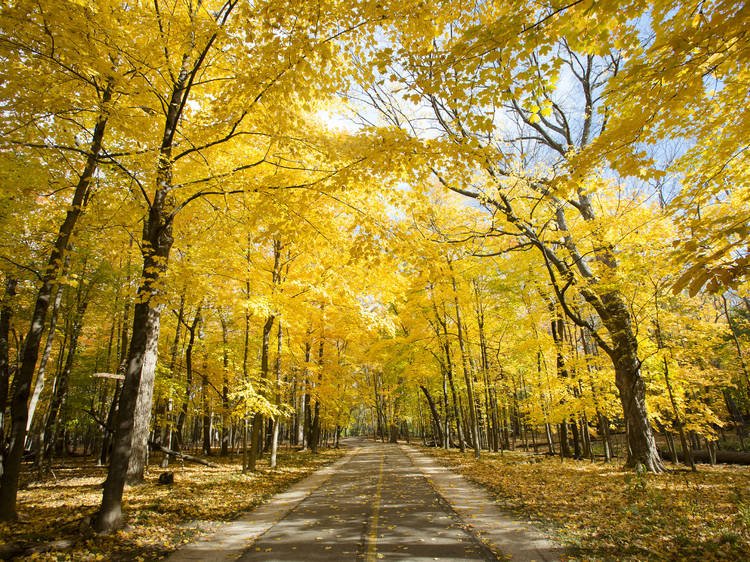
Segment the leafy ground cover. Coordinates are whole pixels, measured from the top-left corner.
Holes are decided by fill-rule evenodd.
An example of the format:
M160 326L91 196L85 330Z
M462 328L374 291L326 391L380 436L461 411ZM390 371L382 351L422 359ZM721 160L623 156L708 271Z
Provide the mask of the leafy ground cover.
M40 543L68 539L77 540L72 548L29 555L18 560L152 560L162 558L197 534L214 528L233 519L317 469L341 456L344 451L329 449L313 455L308 452L285 451L279 453L279 469L269 470L266 457L259 462L257 473L241 474L241 459L236 456L212 459L220 468L175 463L168 470L174 471L175 481L173 485L159 485L157 481L163 470L158 467L159 457L153 458L145 485L126 488L124 508L128 516L129 527L112 535L100 536L81 530L82 521L96 511L101 501L101 484L106 476L106 469L78 459L70 459L54 469L55 477L39 482L30 482L19 494L20 522L0 523L0 544L17 543Z
M491 491L496 497L500 506L516 515L537 522L570 549L571 556L586 560L606 559L645 560L741 560L750 557L750 467L700 465L697 473L679 469L657 476L624 471L621 465L567 460L563 463L557 458L518 452L484 453L480 460L473 459L471 452L446 451L441 449L421 448L448 466Z

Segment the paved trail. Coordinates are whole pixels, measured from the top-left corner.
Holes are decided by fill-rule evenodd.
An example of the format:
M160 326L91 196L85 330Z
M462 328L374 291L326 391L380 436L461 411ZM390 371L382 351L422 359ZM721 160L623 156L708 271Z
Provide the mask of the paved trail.
M326 482L258 540L240 560L244 562L279 560L346 560L383 558L409 560L495 560L495 556L473 536L465 530L459 519L397 445L379 445L370 443Z
M534 531L502 514L485 492L448 470L439 466L430 458L409 447L362 440L348 440L354 450L348 457L319 472L213 535L173 553L169 562L240 560L244 562L364 560L502 560L477 538L476 532L502 556L515 560L557 560L563 552Z

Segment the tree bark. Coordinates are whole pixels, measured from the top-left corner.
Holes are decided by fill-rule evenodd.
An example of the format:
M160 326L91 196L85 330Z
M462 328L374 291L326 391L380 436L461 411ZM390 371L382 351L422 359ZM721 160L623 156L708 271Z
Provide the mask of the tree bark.
M305 442L304 423L306 407L307 385L305 378L306 371L302 370L300 372L302 376L299 386L299 410L298 408L296 423L297 423L296 432L297 444L304 448L306 444Z
M470 433L474 450L474 457L479 459L480 455L479 433L472 380L471 381L472 374L469 369L469 363L463 333L464 328L462 323L456 283L455 277L451 277L454 296L454 303L456 315L456 319L457 333L462 360L462 368L467 391L469 417ZM452 266L450 261L447 262L452 271Z
M442 385L441 389L442 391L443 404L444 422L444 426L443 430L444 436L444 447L446 451L451 447L450 418L450 413L448 397L447 368L446 370L441 363Z
M9 350L9 343L10 325L13 313L12 304L16 294L17 280L13 277L9 276L6 280L5 292L0 307L0 437L5 435L5 411L7 403L10 375ZM0 446L0 455L3 448Z
M262 330L261 361L261 385L265 385L269 374L269 354L270 334L275 318L275 314L268 316ZM249 470L255 471L258 456L261 452L261 432L263 425L264 417L262 412L256 412L253 421L251 440L251 447L249 463ZM272 272L272 292L275 291L276 287L281 281L281 241L277 238L273 238L273 255L274 259Z
M463 418L458 403L458 398L453 377L453 368L449 342L445 341L443 344L443 348L446 360L445 371L451 393L453 412L453 416L455 420L458 440L459 444L459 448L461 452L465 452L465 445L463 427Z
M649 472L660 473L665 470L658 451L647 414L645 385L640 370L641 362L638 357L638 343L632 328L632 319L625 299L617 289L597 287L595 276L579 253L568 233L564 238L566 247L575 260L579 271L589 284L580 287L580 293L596 312L610 337L611 343L607 345L595 332L591 332L613 363L615 371L615 384L618 389L626 426L628 445L628 458L625 466L636 467L642 464ZM617 267L611 248L604 243L596 252L596 260L615 273ZM594 221L594 215L589 196L579 192L579 203L581 215L586 221ZM557 222L562 231L569 232L562 206L557 210ZM558 292L558 297L566 315L572 319L580 321L572 312ZM572 271L558 261L558 268L572 276ZM550 254L545 250L545 258Z
M188 344L185 351L186 377L186 385L184 397L179 412L176 426L174 431L176 446L179 451L182 447L182 437L184 425L186 420L193 383L193 352L195 344L196 331L202 319L201 313L202 303L197 307L193 321L188 328L189 335Z
M180 303L178 311L174 338L170 351L170 358L168 370L170 380L169 397L165 400L161 400L157 399L156 417L154 434L161 444L171 449L174 431L172 423L174 422L174 414L173 383L179 350L179 346L182 333L182 326L184 322L186 293L186 287L184 287L180 294ZM162 459L160 467L166 469L169 465L169 460L170 456L165 454ZM163 428L160 428L159 419L160 410L163 417Z
M145 251L142 281L134 311L132 334L126 370L118 405L112 453L107 478L104 485L102 504L93 525L100 532L116 530L125 524L122 513L122 497L130 456L135 414L144 362L148 348L156 350L159 329L160 313L160 306L154 304L152 298L156 296L157 284L166 267L167 260L172 243L171 228L163 224L158 213L153 213L148 225L154 236L153 244L143 246Z
M620 295L614 292L603 296L601 301L605 304L607 312L605 325L612 339L613 344L608 353L615 367L615 382L618 389L626 423L629 455L626 465L632 467L642 464L649 472L662 473L664 469L648 418L645 397L645 384L641 375L640 362L637 356L637 342L632 329L630 317L625 303Z
M104 435L102 441L102 449L100 455L99 464L102 465L106 464L109 457L112 441L120 394L122 389L122 382L117 380L115 390L109 410ZM118 354L119 362L117 372L120 375L124 376L127 366L129 327L129 320L131 304L130 300L125 298L124 303ZM127 286L130 281L130 272L131 258L128 254L125 282ZM131 235L128 246L132 249L133 239Z
M248 470L255 471L261 447L261 431L264 419L262 412L256 412L253 418L251 435L250 452L248 464ZM264 384L268 377L269 367L269 351L270 335L275 319L274 315L267 317L262 329L261 354L261 384Z
M207 354L204 352L204 359L201 377L201 402L202 418L201 422L202 436L202 451L204 455L211 456L211 438L212 414L208 398L209 383L207 369Z
M222 383L222 426L220 456L227 456L229 452L230 430L229 381L229 357L228 328L225 316L221 312L219 313L222 330L223 375Z
M107 478L104 485L102 504L94 522L95 530L102 532L116 530L124 525L122 510L122 497L129 461L133 433L134 419L141 381L141 376L148 349L157 349L159 332L161 308L157 297L160 292L160 283L165 272L173 242L171 213L174 206L171 195L172 173L171 152L174 132L179 120L190 61L186 56L177 82L172 93L157 168L156 188L144 226L142 245L143 267L134 312L132 334L125 377L120 397L114 437L114 445Z
M98 464L102 466L106 464L109 458L111 443L111 438L114 427L114 420L116 419L117 407L122 386L120 380L117 380L107 417L105 434L102 440L102 448L100 452ZM124 361L118 369L118 374L124 374L125 365Z
M484 385L484 398L486 415L487 441L487 448L495 452L498 450L498 444L496 420L493 410L493 404L490 392L489 361L488 357L486 336L484 328L485 322L484 307L481 296L479 281L475 278L472 283L473 284L475 299L475 310L480 349L480 360L482 376L482 380Z
M434 401L428 389L423 385L419 385L424 394L428 402L435 426L437 428L439 443L440 444L445 446L445 437L441 425L440 417L438 412Z
M731 393L730 389L724 388L722 392L727 410L735 423L735 427L742 450L746 451L745 438L745 420L738 406Z
M147 344L144 353L133 421L132 440L130 454L126 476L126 483L132 485L142 484L144 480L144 473L148 455L148 440L149 436L156 366L158 358L158 342L160 321L162 306L157 306L149 309L149 314L147 326Z
M59 284L54 299L50 316L50 321L47 338L38 369L33 391L29 405L26 429L27 435L31 429L38 402L45 385L46 368L52 349L56 330L58 313L62 299L63 291L63 284ZM66 257L66 262L70 261Z
M281 358L283 339L283 326L279 318L277 334L277 351L275 367L275 403L278 408L281 403ZM273 418L272 442L270 458L270 468L276 468L277 464L277 454L279 435L279 413Z
M81 282L77 295L77 305L71 320L71 326L70 341L63 370L58 378L54 394L51 400L45 425L44 438L45 447L39 451L49 459L55 442L55 435L57 434L58 416L66 398L69 381L85 314L88 304L88 296L81 290L83 285ZM41 458L39 462L41 466Z
M571 456L570 451L569 439L568 434L568 422L565 418L558 426L558 430L560 449L560 455L561 459Z
M453 369L450 348L450 344L448 337L446 314L440 315L437 306L434 296L434 292L431 292L434 317L435 321L434 329L437 339L441 346L444 354L445 361L441 362L443 374L450 386L453 404L453 414L456 420L458 439L461 452L465 451L464 439L461 416L453 378ZM450 441L450 433L448 409L446 404L446 434Z
M93 177L97 167L108 116L106 112L111 98L112 88L109 84L102 93L101 102L102 111L97 119L85 165L77 183L70 206L60 227L46 266L35 300L30 326L25 339L22 362L15 378L15 390L11 404L11 415L12 423L8 453L0 480L0 521L8 521L17 519L16 504L21 461L25 444L26 428L28 417L28 403L31 383L37 362L41 338L53 288L76 224L88 201Z
M312 383L309 370L306 366L304 370L305 386L305 396L303 403L304 426L303 431L305 444L302 450L306 450L310 444L312 432ZM305 365L309 365L311 358L311 344L310 340L311 332L308 331L305 343Z
M311 429L310 449L313 454L317 454L320 440L320 397L316 395L315 402L314 413L312 418ZM324 353L324 335L321 329L321 338L319 343L318 360L319 371L318 376L318 388L320 388L320 384L322 380L322 373Z

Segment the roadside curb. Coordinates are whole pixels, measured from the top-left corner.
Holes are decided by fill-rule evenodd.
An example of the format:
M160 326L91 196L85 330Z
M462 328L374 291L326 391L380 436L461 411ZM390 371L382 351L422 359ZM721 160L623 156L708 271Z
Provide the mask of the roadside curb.
M345 465L360 451L360 447L355 447L339 459L329 465L318 470L289 487L288 489L273 496L267 501L250 511L243 514L233 521L225 525L221 525L212 533L185 545L171 554L165 559L169 562L190 562L194 561L211 562L223 562L237 559L250 547L252 543L328 480L334 473Z
M485 490L470 482L466 478L439 464L432 458L407 445L398 444L414 465L420 470L436 491L451 507L476 536L496 553L500 559L510 559L514 561L554 561L567 559L564 548L546 537L542 532L525 523L516 521L498 508L494 500Z

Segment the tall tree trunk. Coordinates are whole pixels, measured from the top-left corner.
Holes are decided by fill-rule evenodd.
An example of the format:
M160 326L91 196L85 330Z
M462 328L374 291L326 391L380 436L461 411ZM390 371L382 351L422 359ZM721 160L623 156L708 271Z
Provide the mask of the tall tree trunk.
M170 380L169 396L166 400L164 407L164 428L160 433L154 429L160 444L171 450L173 449L174 424L174 398L173 396L174 388L173 384L179 351L179 347L185 315L185 294L186 290L184 287L181 293L174 338L170 352L170 360L168 368ZM169 465L170 455L164 453L159 467L166 469ZM158 425L158 413L157 415L157 427Z
M551 326L551 332L556 350L556 368L558 377L565 382L569 378L565 360L564 349L565 334L564 329L564 323L558 309L553 302L548 302L548 308L552 317ZM568 435L568 420L564 419L559 425L559 429L560 455L561 459L571 456Z
M186 420L189 407L190 396L192 392L193 380L193 352L195 345L196 330L202 321L201 310L203 304L198 304L193 321L188 330L190 334L185 353L186 369L186 384L184 397L181 406L175 430L177 450L181 450L183 445L182 439L184 424Z
M609 429L609 421L607 417L600 413L598 413L600 428L603 438L605 457L605 462L611 462L613 454L613 450L611 436Z
M299 407L296 420L297 425L296 430L296 434L297 444L304 448L306 445L305 440L304 423L306 407L307 383L305 376L306 372L305 370L301 370L299 374L301 377L299 387Z
M13 309L12 305L16 294L17 279L9 275L6 279L5 291L0 308L0 440L5 434L5 410L6 410L10 376L9 347L9 343L10 325L13 313ZM0 456L3 453L4 446L0 446ZM0 463L4 460L0 457Z
M66 213L66 217L59 229L37 292L29 328L25 340L21 365L15 377L15 390L11 404L11 416L12 424L8 451L0 481L0 521L8 521L17 519L16 504L21 461L25 445L26 427L28 416L28 402L31 384L36 366L42 334L53 288L76 224L87 203L94 174L98 166L98 162L107 121L107 107L111 99L112 89L109 84L102 93L101 106L104 110L99 116L94 129L87 159L75 189L71 204Z
M735 427L742 450L746 451L745 438L745 420L735 400L731 393L730 389L724 388L722 392L727 410L735 423Z
M568 251L585 282L579 285L579 292L584 299L596 312L612 342L607 342L594 331L590 332L597 343L611 359L615 372L615 382L623 409L628 443L628 458L625 466L634 467L641 465L651 472L660 473L664 471L647 413L645 383L640 372L641 362L638 356L638 343L633 330L631 315L625 298L619 290L612 287L610 283L600 283L588 263L580 253L570 235L565 216L565 208L561 205L556 208L556 223L563 234L563 244ZM553 261L554 266L566 280L574 281L574 273L566 263L555 256L552 250L540 243L558 299L566 315L580 325L587 325L568 306L553 273L549 260ZM611 246L602 241L595 251L595 259L614 275L617 270L617 264ZM579 191L577 208L584 220L591 222L595 220L595 214L588 194Z
M243 356L243 380L245 384L249 384L249 370L248 366L249 354L250 322L251 318L250 309L248 308L245 313L244 318L245 322L244 327ZM248 418L249 414L246 401L243 405L242 436L242 470L244 474L248 469L248 450L247 446L248 428ZM251 262L251 255L250 251L251 239L250 233L248 233L248 241L246 258L249 269ZM246 279L245 290L245 298L249 299L251 294L250 291L250 281Z
M465 444L463 428L463 417L461 414L461 410L459 407L459 398L457 394L453 377L453 367L449 343L447 341L443 343L443 347L446 361L446 366L445 370L447 377L451 394L453 410L453 416L456 422L457 433L459 448L461 452L465 452Z
M108 413L99 460L99 465L105 465L110 455L110 451L120 395L122 388L121 380L117 380L115 389ZM126 300L123 315L123 321L122 330L120 336L121 340L120 349L120 363L116 373L123 376L127 367L128 320L130 307L130 302Z
M554 455L555 453L553 436L552 435L551 425L549 423L545 423L545 435L548 446L548 451L550 455Z
M205 352L201 377L201 406L202 414L201 418L202 440L202 451L205 456L211 456L211 441L212 419L213 417L208 398L209 383L208 378L207 352Z
M582 416L581 422L581 432L583 437L584 445L584 455L594 462L594 456L592 444L591 439L591 435L589 429L589 423L585 411Z
M44 446L40 451L41 457L37 461L39 465L43 465L46 459L50 459L55 449L56 437L58 434L58 417L67 396L68 385L78 338L75 326L72 327L71 341L67 351L65 363L63 368L56 380L54 393L50 401L49 409L44 427L44 435L43 440Z
M664 472L664 466L660 458L647 412L645 383L641 374L641 363L637 354L637 341L632 328L631 319L625 300L617 291L612 291L600 296L596 305L597 311L611 338L612 344L604 349L612 361L615 369L615 383L618 390L626 424L626 432L628 443L628 458L625 466L632 467L643 465L649 472L658 473ZM600 347L605 342L599 341Z
M606 462L611 462L613 453L611 437L609 430L609 421L601 412L598 399L598 394L593 377L590 377L589 382L596 410L597 420L599 430L603 443L605 459ZM598 348L592 344L587 336L587 332L583 327L580 331L583 348L586 359L586 364L589 374L593 374L594 368L591 364L588 358L598 355Z
M450 430L450 413L448 397L447 369L443 368L441 369L442 379L442 394L443 402L444 424L443 435L444 433L444 447L447 451L451 446L450 437L451 437Z
M303 402L304 430L304 445L303 450L306 450L309 446L311 438L312 426L312 407L311 403L312 397L312 382L310 378L310 374L309 369L304 368L305 388L305 397ZM311 358L311 344L310 340L311 332L308 331L305 343L305 365L309 365Z
M490 392L489 363L486 336L484 328L485 321L484 312L484 307L481 296L479 281L474 278L473 283L475 298L475 309L479 340L480 350L480 360L482 376L482 380L484 387L484 399L486 415L487 441L487 448L495 452L498 450L498 445L496 419L493 410L493 405Z
M433 294L432 297L433 311L436 322L435 327L436 334L440 342L443 349L445 361L444 366L444 371L447 377L451 392L453 407L453 414L456 421L458 439L460 451L465 453L465 446L463 430L462 426L463 422L458 403L458 399L453 378L453 370L452 359L450 349L450 343L448 336L446 315L440 315ZM448 420L447 414L445 419Z
M666 357L663 357L663 362L665 381L671 406L673 411L675 425L677 426L684 457L692 471L696 471L696 467L691 449L687 443L683 421L678 409L671 382L668 363Z
M568 434L568 422L565 418L558 426L558 430L560 449L560 455L561 459L571 456L570 451L569 439Z
M256 412L253 418L250 458L248 464L249 470L255 471L258 456L262 449L261 435L264 421L264 417L262 412ZM269 346L270 334L275 318L275 314L268 316L262 330L261 361L261 385L265 387L269 372ZM273 238L273 255L274 259L272 272L272 293L281 282L281 251L282 247L281 242L278 238Z
M283 339L283 326L279 318L277 336L277 351L275 367L275 386L274 390L275 398L275 404L278 408L281 403L281 358ZM270 468L276 468L277 464L277 453L279 436L280 414L277 413L273 418L272 441L270 460Z
M141 372L134 413L130 453L126 475L126 483L132 485L142 484L144 480L144 474L148 456L148 445L155 378L156 366L158 358L158 341L162 306L149 308L149 316L147 325L146 346L143 357Z
M224 315L220 312L220 319L222 330L223 377L222 380L222 420L221 443L220 456L227 456L229 452L230 430L229 383L229 355L228 332L227 320Z
M417 392L416 400L419 422L419 426L420 436L422 441L422 445L425 446L427 445L426 436L426 432L424 420L421 405L421 401ZM439 437L439 432L436 428L435 423L435 419L433 416L433 423L430 424L432 429L431 433L433 442L435 446L439 446L442 441Z
M428 402L432 416L434 424L437 430L437 437L439 441L435 445L445 445L445 437L441 427L441 421L434 401L428 389L424 385L420 385L420 388L423 392Z
M110 455L111 441L111 437L114 426L114 420L116 419L117 407L122 387L121 381L117 379L115 388L108 412L100 454L99 453L98 465L102 466L106 465ZM118 370L118 374L124 374L125 364L124 362Z
M464 327L462 322L455 277L451 277L452 283L456 316L457 333L462 360L462 369L466 386L468 403L467 407L469 414L469 426L475 458L480 458L480 449L478 425L472 380L473 375L470 371L469 366L469 362L463 334ZM449 260L449 265L452 271L452 266Z
M640 362L637 357L631 353L634 347L628 345L628 349L616 349L615 354L615 379L623 408L626 425L629 457L626 466L634 467L641 463L650 472L659 473L664 471L664 466L659 456L647 413L645 399L645 384L640 372Z
M252 425L250 449L248 468L251 471L255 471L259 454L262 446L261 439L261 432L264 421L264 417L262 412L259 411L254 414ZM262 329L261 354L261 385L264 385L268 378L269 370L269 352L270 334L276 316L272 316L267 317Z
M115 390L108 413L99 460L100 465L106 464L110 454L119 399L122 388L121 380L117 380ZM124 300L123 314L121 326L120 339L118 343L118 362L117 374L124 376L127 367L128 345L129 319L131 304L130 299L126 298ZM130 255L128 255L125 280L125 286L129 285L131 260ZM131 235L128 246L132 249L133 239Z
M57 432L59 414L67 395L68 385L86 310L88 305L88 292L92 285L85 292L83 288L84 284L80 282L76 297L76 307L72 314L70 322L70 341L64 366L57 380L54 394L51 400L45 425L44 436L45 449L39 449L48 459L54 445ZM37 462L42 465L42 458Z
M682 418L679 412L671 383L670 377L669 366L666 355L662 355L663 362L665 381L671 406L673 411L674 423L677 427L680 438L683 454L692 471L696 471L696 468L691 449L688 447L683 424ZM657 349L662 350L666 350L660 320L660 309L658 297L658 286L654 286L655 321ZM677 458L675 454L674 458L676 463ZM724 302L726 312L726 299Z
M383 436L383 427L382 402L379 390L379 373L377 370L373 370L373 385L374 403L376 415L375 440L377 439L377 436Z
M573 451L573 455L575 459L581 459L582 457L581 438L579 432L578 421L573 415L569 422L573 439L573 443L574 447Z
M162 213L154 209L160 203L163 207L164 201L155 198L147 230L149 235L145 237L149 243L144 245L144 266L134 312L132 332L126 370L118 405L112 453L107 478L104 485L102 503L94 523L98 531L111 531L122 527L124 523L122 512L122 497L130 456L138 395L146 390L141 390L141 377L148 350L157 350L160 323L161 305L154 302L159 281L165 270L172 243L171 224L164 224Z
M33 392L30 399L26 429L27 435L31 429L38 402L45 385L46 368L52 349L56 330L58 313L62 299L64 284L59 284L54 299L50 316L50 322L45 346L40 360ZM66 263L69 261L66 256Z
M136 409L139 393L148 391L141 388L141 378L148 350L157 350L162 306L159 298L161 282L166 270L173 242L172 234L174 202L171 194L173 166L171 154L174 136L187 93L188 76L192 65L191 57L186 55L171 95L157 164L156 187L144 225L141 248L143 259L143 267L134 310L132 333L126 371L119 402L114 438L114 444L107 478L104 485L101 506L93 523L97 531L111 531L122 527L124 523L122 512L122 497L130 456Z
M310 449L313 454L317 454L320 440L320 397L316 394L314 412L311 427L311 432ZM318 388L319 390L323 374L322 374L324 354L324 337L323 330L321 330L318 355L318 365L319 369L318 376Z

